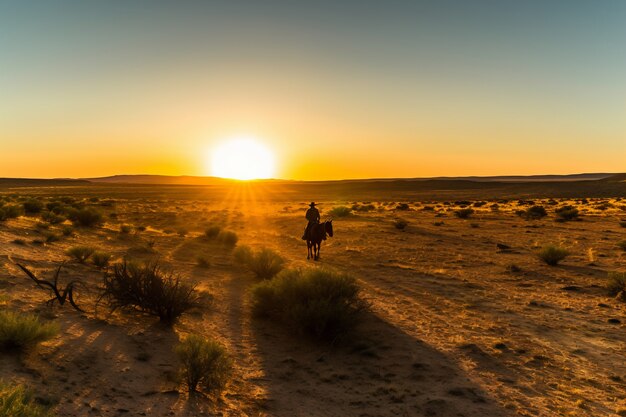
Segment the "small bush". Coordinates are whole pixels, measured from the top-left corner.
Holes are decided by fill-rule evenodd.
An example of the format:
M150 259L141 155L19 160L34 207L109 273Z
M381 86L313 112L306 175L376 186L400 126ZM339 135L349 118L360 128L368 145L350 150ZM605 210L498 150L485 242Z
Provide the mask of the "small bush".
M63 236L70 236L73 234L74 230L72 226L67 225L63 227L61 231L62 231Z
M45 242L48 243L52 243L57 241L61 238L55 233L51 232L47 232L43 234L45 239Z
M219 235L222 230L223 229L219 226L209 226L205 231L205 237L209 239L215 239Z
M30 199L22 203L24 204L23 205L24 211L26 214L36 214L40 213L43 209L44 208L44 204L40 201L36 199Z
M458 218L465 219L469 218L474 212L475 211L471 208L463 208L465 209L460 209L455 211L455 214Z
M104 278L104 291L102 297L106 298L113 309L124 308L134 308L152 315L158 316L161 322L171 324L186 311L194 307L197 301L194 286L182 282L180 276L162 270L158 263L143 265L125 262L114 265L113 273L106 274Z
M101 268L99 269L105 268L108 266L112 256L111 254L101 251L94 251L91 256L91 260L96 267Z
M248 247L249 252L243 251L235 254L241 258L243 263L260 279L270 279L283 270L285 262L283 258L279 254L272 250L267 248L264 248L256 252L249 251Z
M562 247L554 245L544 245L540 250L538 254L539 258L549 265L553 266L557 265L560 261L564 259L569 255L569 251Z
M245 265L247 265L250 261L253 255L253 251L247 246L239 246L234 250L233 255L236 261Z
M620 221L619 224L621 227L626 228L626 221Z
M626 251L626 240L624 240L619 242L618 243L617 245L621 250Z
M202 256L198 256L196 259L197 265L198 267L203 268L209 268L210 266L210 262L207 257Z
M611 272L608 276L608 280L607 289L610 296L619 296L624 299L626 299L626 272Z
M65 253L69 256L72 257L80 263L84 263L94 252L93 248L86 246L76 246L68 249Z
M353 210L349 207L345 206L337 206L330 210L329 214L333 217L346 217L351 215Z
M547 216L547 212L543 206L539 206L537 205L535 206L530 207L527 209L520 212L522 213L519 215L527 220L537 220Z
M406 220L400 219L398 219L394 221L394 227L399 230L403 230L407 227L408 223Z
M232 361L226 349L219 343L213 340L203 338L202 336L193 334L188 336L179 344L175 348L175 352L182 364L181 373L185 380L187 386L190 393L196 392L199 385L206 390L214 393L222 391L230 379L232 372Z
M216 238L217 241L221 244L227 247L233 247L237 244L238 240L238 237L236 233L231 231L223 230L218 233L218 234Z
M63 216L62 216L50 211L49 211L42 213L41 218L41 219L49 223L50 224L59 224L66 220Z
M557 217L557 221L563 222L568 221L575 220L579 218L579 213L578 209L570 205L569 205L558 208L555 211Z
M11 204L9 205L0 206L0 221L6 221L6 220L19 217L22 213L22 207L17 205Z
M29 314L23 314L7 310L0 310L0 348L8 350L12 350L16 349L21 350L35 346L39 343L50 339L58 333L59 329L55 323L42 323L37 316Z
M123 234L128 234L130 233L132 229L130 225L126 224L122 224L121 226L120 224L120 233Z
M53 414L46 408L36 403L32 393L22 385L11 385L0 382L0 416L5 417L52 417Z
M253 311L256 316L269 318L282 323L300 333L322 340L333 340L351 330L357 322L358 312L366 306L359 297L359 287L355 279L346 274L334 272L322 269L286 270L270 280L261 282L252 288L253 300Z
M73 209L68 212L68 217L72 222L75 226L88 227L92 227L97 226L103 223L103 217L101 213L95 209L91 208L82 208L78 209Z
M399 203L396 207L395 209L401 211L408 211L410 208L408 204L406 203Z

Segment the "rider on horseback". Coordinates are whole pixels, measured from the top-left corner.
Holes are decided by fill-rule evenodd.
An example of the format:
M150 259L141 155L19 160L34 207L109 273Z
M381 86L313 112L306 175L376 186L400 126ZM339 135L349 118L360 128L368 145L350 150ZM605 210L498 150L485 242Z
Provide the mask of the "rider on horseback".
M319 210L314 206L316 206L315 202L311 202L305 216L308 221L308 223L303 234L302 239L305 240L307 239L309 232L313 224L319 224L320 220L320 215Z

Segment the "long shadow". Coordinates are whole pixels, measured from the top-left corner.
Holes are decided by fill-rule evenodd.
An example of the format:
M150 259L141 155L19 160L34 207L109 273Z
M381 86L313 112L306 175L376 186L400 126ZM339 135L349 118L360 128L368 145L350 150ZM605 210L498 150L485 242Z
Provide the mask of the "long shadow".
M364 313L363 321L356 332L339 346L333 347L302 340L267 321L256 320L252 323L253 331L264 372L268 398L266 411L273 416L507 416L514 414L499 405L480 387L469 379L449 356L410 336L371 313Z

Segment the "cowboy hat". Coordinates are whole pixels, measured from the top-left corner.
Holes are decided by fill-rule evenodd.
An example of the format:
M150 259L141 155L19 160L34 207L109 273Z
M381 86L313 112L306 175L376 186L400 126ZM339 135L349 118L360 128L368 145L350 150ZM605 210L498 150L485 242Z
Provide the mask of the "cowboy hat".
M317 206L316 205L316 203L314 202L312 202L308 205L311 207Z

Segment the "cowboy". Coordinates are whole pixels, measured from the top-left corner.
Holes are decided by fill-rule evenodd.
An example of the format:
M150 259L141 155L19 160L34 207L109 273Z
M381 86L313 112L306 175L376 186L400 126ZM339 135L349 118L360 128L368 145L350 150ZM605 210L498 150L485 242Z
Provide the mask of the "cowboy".
M311 202L305 216L308 221L308 223L305 229L302 239L306 241L309 232L313 224L319 224L320 220L320 215L319 211L316 207L316 202Z

